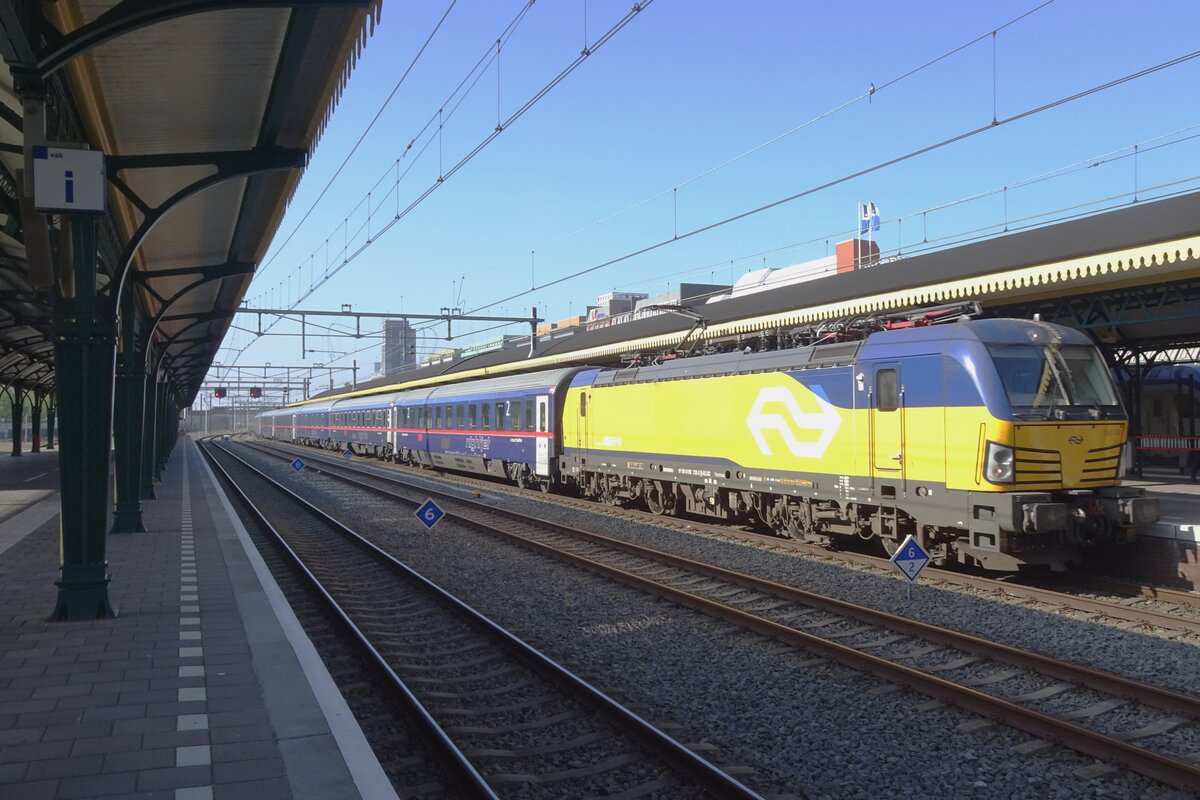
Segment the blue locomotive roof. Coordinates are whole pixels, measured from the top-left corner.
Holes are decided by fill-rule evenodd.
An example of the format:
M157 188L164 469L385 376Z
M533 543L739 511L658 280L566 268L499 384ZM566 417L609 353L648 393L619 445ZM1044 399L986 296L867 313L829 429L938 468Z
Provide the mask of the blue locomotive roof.
M979 320L964 320L951 323L906 329L893 329L868 335L860 357L866 359L892 358L923 353L942 352L949 341L972 341L987 344L1073 344L1090 345L1093 341L1085 334L1067 327L1039 321L1012 319L983 319Z

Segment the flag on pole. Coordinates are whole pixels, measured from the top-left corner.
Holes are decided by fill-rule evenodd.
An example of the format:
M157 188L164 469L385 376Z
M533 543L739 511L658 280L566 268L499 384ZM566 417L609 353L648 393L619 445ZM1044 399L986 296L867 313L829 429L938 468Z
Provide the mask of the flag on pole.
M859 231L860 235L865 235L868 231L870 227L870 219L867 204L863 204L859 203Z
M880 215L876 205L872 202L868 203L869 209L869 219L872 231L877 233L880 229Z

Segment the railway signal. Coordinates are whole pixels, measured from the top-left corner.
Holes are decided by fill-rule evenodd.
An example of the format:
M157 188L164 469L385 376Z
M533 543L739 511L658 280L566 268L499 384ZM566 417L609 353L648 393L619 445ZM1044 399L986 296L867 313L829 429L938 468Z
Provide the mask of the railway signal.
M214 398L221 399L225 398L227 395L227 389L224 387L217 387L213 393Z

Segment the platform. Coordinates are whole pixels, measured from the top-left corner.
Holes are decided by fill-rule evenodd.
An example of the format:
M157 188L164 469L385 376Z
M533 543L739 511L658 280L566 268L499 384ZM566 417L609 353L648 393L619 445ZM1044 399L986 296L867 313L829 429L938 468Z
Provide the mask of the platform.
M214 481L195 444L182 438L154 501L145 503L146 534L109 535L110 599L120 614L115 620L47 623L55 603L58 556L57 495L40 484L58 463L54 453L8 459L0 455L0 504L0 553L0 797L13 799L128 797L172 799L395 797L394 792L335 686Z

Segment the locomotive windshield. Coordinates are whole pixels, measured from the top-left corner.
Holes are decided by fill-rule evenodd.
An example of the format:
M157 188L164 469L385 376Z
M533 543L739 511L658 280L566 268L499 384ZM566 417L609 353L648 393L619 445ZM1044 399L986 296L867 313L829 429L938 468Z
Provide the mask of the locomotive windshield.
M1120 406L1110 374L1097 349L1086 345L1042 345L990 344L988 347L1014 414L1027 418L1100 418L1120 413Z

